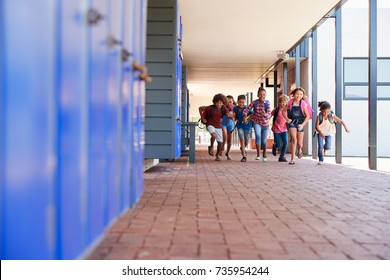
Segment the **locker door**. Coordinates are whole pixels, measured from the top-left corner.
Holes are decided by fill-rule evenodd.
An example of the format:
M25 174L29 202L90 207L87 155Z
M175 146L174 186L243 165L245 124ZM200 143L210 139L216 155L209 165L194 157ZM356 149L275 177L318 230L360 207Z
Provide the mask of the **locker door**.
M107 28L109 36L114 39L113 42L117 41L117 44L112 44L109 50L107 65L107 97L108 95L107 102L107 140L106 144L107 154L108 186L108 211L107 222L111 221L118 215L120 207L121 179L121 149L119 142L122 134L121 129L121 121L122 115L121 110L121 91L120 86L122 77L121 74L120 47L119 43L121 36L122 18L120 1L114 0L107 0Z
M0 114L2 125L1 129L2 147L1 165L2 217L2 244L1 259L50 259L55 257L55 224L54 191L56 172L56 121L55 78L56 71L55 66L55 3L49 0L25 1L3 0L0 4L0 30L0 39L2 46L0 50L2 69L1 110Z
M142 195L144 187L143 183L144 181L143 173L144 151L145 137L144 133L145 121L145 82L139 79L139 72L133 72L133 96L132 100L133 104L133 116L132 120L133 134L133 153L132 162L133 172L132 177L131 204L134 205ZM133 47L134 49L134 60L138 62L142 65L146 65L146 28L147 6L147 1L143 0L137 0L135 3Z
M106 91L107 87L106 68L108 51L107 42L107 26L105 17L106 11L106 0L91 0L90 12L96 16L96 20L89 25L90 33L90 54L88 59L90 67L89 82L89 137L89 182L88 191L89 241L93 241L96 238L103 232L105 225L105 214L107 210L107 191L108 189L106 167L107 167L105 147L106 143L106 107L107 98Z
M59 137L60 147L60 188L58 192L58 203L61 209L58 226L59 230L59 247L58 258L65 259L75 259L80 253L87 241L88 200L87 196L88 186L88 119L89 115L88 108L87 91L88 87L87 80L88 67L87 63L88 49L88 31L85 19L88 8L87 1L61 1L60 13L61 23L60 54L61 76L59 124L60 128Z
M131 166L132 148L133 144L131 140L132 130L130 118L132 111L132 87L131 70L133 49L132 44L133 39L132 37L134 5L134 1L122 1L123 23L122 45L123 51L127 53L129 56L123 57L122 64L122 70L123 76L121 89L122 91L122 137L122 177L121 200L121 211L127 209L130 205L131 174L132 164Z

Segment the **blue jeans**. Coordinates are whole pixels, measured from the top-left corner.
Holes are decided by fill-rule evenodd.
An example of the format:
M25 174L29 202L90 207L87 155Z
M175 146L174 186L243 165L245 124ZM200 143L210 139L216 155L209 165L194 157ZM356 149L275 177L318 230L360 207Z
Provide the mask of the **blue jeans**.
M332 136L325 136L325 138L323 138L318 134L317 133L318 143L318 157L320 162L324 161L324 157L323 152L324 148L326 150L330 150L331 148L331 146Z
M264 127L257 123L254 123L254 126L256 145L262 144L261 145L261 150L262 150L266 149L267 145L268 132L269 126Z
M287 132L278 133L274 133L275 147L277 148L282 147L280 155L280 157L285 157L286 151L287 151L288 141L288 132L286 131Z
M240 139L244 139L245 145L246 147L249 142L250 136L250 130L246 130L242 128L238 128L238 134Z

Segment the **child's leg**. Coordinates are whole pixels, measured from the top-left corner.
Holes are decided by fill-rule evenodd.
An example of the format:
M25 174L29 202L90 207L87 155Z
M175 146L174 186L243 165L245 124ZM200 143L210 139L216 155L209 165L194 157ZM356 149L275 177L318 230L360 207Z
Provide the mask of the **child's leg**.
M227 141L227 131L226 127L223 126L222 129L222 133L223 139L222 144L222 148L220 152L220 154L221 156L224 149L225 145Z
M325 155L327 151L331 150L331 146L332 136L328 135L330 136L325 136L325 143L323 149L324 149L324 153Z
M215 131L216 135L217 146L216 161L220 161L221 160L220 155L222 153L223 143L223 134L222 129L217 129L216 127Z
M208 128L207 129L211 136L210 141L210 146L208 148L209 155L214 156L214 143L216 139L217 136L215 130L214 126L210 125L206 127Z
M303 146L304 132L299 132L298 130L297 134L298 150L298 156L299 158L302 157L303 153L302 150Z
M257 157L261 156L260 155L260 151L261 137L261 128L260 124L254 123L255 139L256 143Z
M240 149L243 157L245 154L245 146L244 131L242 128L238 128L238 133L240 144Z
M296 150L297 140L297 129L295 127L291 127L289 130L289 131L291 138L291 160L293 163L294 159Z
M268 130L269 127L268 126L266 127L261 127L261 148L263 152L263 158L267 158L266 151L267 146Z
M274 140L275 148L279 148L281 145L281 133L274 133Z
M323 138L318 134L317 133L318 145L318 158L320 162L323 162L324 160L323 154L324 146L324 138Z
M228 132L227 135L227 144L226 155L228 155L230 151L232 144L232 132Z
M245 148L247 147L250 139L250 135L251 131L249 130L244 130L244 136L245 144Z
M287 150L288 144L288 133L287 131L285 132L280 133L280 137L282 141L282 147L280 155L280 157L284 158Z

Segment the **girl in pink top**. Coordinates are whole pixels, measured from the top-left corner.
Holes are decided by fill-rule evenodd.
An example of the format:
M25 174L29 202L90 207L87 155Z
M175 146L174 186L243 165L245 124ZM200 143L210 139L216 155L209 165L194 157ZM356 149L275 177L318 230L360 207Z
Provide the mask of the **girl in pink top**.
M274 143L272 149L272 153L275 157L277 153L277 149L281 148L280 156L278 162L287 162L285 155L287 150L288 142L288 133L286 120L283 116L283 108L286 106L289 99L286 95L281 95L278 99L278 107L274 108L272 112L271 111L271 116L273 116L273 121L272 130L274 134Z

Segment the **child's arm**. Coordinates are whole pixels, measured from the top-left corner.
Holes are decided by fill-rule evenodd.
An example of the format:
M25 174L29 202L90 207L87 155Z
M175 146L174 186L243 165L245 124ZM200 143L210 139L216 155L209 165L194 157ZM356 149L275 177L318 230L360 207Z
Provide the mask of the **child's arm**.
M199 113L202 118L203 111L205 110L206 106L200 106L199 109Z
M346 132L349 133L350 131L347 127L344 121L335 115L333 115L333 119L338 122L342 124Z
M315 125L317 133L323 138L325 138L325 136L322 132L319 127L319 118L317 115L316 122L316 127Z
M253 106L253 102L252 102L244 109L243 114L243 118L244 120L247 116L249 112L252 108Z
M308 113L308 109L307 106L304 110L304 115L306 116L304 122L300 125L297 126L298 131L301 131L304 127L310 120L309 111Z
M285 119L287 123L291 123L292 120L288 118L287 113L288 107L287 105L284 107L283 108L282 114Z

